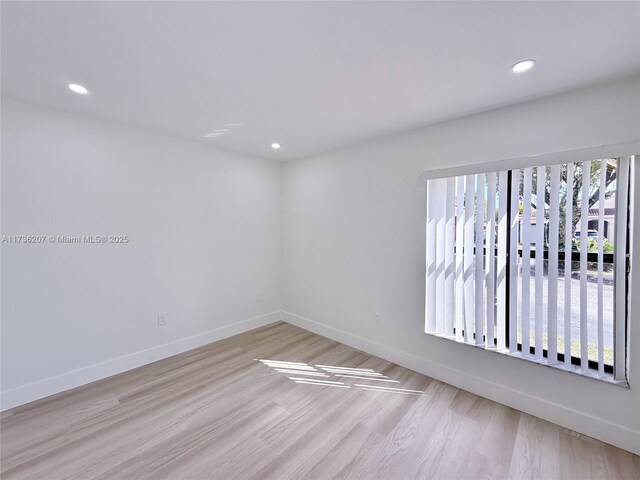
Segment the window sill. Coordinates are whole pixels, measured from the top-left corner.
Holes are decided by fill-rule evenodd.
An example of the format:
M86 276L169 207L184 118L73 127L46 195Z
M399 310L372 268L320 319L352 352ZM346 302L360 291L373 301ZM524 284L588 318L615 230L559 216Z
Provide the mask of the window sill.
M494 349L498 353L514 358L537 364L546 367L578 375L587 378L629 389L630 387L627 380L615 380L612 374L606 373L602 375L596 370L590 369L585 372L581 370L580 366L574 365L567 365L564 363L559 362L553 363L548 363L546 358L541 360L532 355L523 355L519 352L510 352L508 351L500 352Z
M606 373L601 376L597 370L590 369L585 372L581 370L580 366L576 365L567 365L560 362L548 363L547 358L539 359L532 355L524 355L520 352L511 352L507 350L499 350L494 347L487 347L480 345L458 341L455 337L442 335L430 332L425 332L429 335L451 341L460 344L475 347L482 350L497 353L512 358L536 364L541 366L574 374L586 378L628 389L631 389L627 380L615 380L612 374Z

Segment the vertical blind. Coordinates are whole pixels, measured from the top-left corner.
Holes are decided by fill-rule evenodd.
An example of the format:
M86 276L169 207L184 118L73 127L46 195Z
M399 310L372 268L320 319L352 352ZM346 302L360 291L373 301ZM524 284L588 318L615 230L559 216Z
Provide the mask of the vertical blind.
M535 361L602 375L615 374L616 380L625 378L626 306L629 157L623 157L433 179L427 180L426 281L425 332L484 348L526 357Z

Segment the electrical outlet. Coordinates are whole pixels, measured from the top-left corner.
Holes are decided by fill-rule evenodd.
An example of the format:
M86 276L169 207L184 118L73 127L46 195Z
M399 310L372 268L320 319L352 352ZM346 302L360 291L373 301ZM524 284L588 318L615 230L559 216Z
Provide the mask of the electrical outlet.
M374 315L374 324L376 325L380 325L381 318L381 314L379 312L375 312Z
M165 313L159 313L157 317L157 322L158 326L163 326L167 324L167 314Z

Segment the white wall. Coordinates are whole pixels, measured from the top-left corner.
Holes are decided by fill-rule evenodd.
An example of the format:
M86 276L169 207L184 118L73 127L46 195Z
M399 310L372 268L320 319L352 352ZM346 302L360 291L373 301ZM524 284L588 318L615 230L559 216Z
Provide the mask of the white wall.
M2 245L2 409L6 408L161 358L278 319L281 299L281 164L229 153L210 147L50 110L2 98L2 235L63 235L100 234L130 235L129 245L64 245L45 243L41 245ZM159 328L156 318L158 312L167 312L169 324Z
M289 321L488 397L640 453L640 324L632 317L630 390L535 364L424 335L425 212L425 185L418 180L422 170L493 161L523 156L635 141L640 138L640 80L636 79L590 88L459 119L286 164L283 176L283 308ZM382 314L380 325L373 324L374 311ZM636 280L631 294L637 296L640 284ZM640 202L636 199L636 211L640 211Z
M632 317L630 390L428 336L424 330L424 184L418 179L422 170L639 140L640 134L640 79L635 79L583 90L436 125L286 164L283 172L280 165L174 139L2 99L2 234L129 234L129 245L2 245L2 409L103 377L280 318L281 292L285 319L440 379L640 454L640 328ZM640 310L639 281L632 285L633 312ZM156 326L156 313L168 312L168 326ZM640 225L637 221L634 251L639 250ZM634 263L633 278L640 279L640 262ZM373 323L373 312L382 313L380 326ZM633 204L640 209L640 195ZM260 290L264 300L255 301Z

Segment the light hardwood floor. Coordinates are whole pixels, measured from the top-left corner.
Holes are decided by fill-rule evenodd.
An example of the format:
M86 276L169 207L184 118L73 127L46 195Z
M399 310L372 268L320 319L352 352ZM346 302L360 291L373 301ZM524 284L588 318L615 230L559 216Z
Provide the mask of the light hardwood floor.
M181 478L252 479L329 479L333 478L386 479L482 479L487 478L640 479L640 457L453 387L288 324L279 322L70 391L4 413L1 422L1 478L6 479L80 479ZM336 382L326 386L311 383L315 381Z

